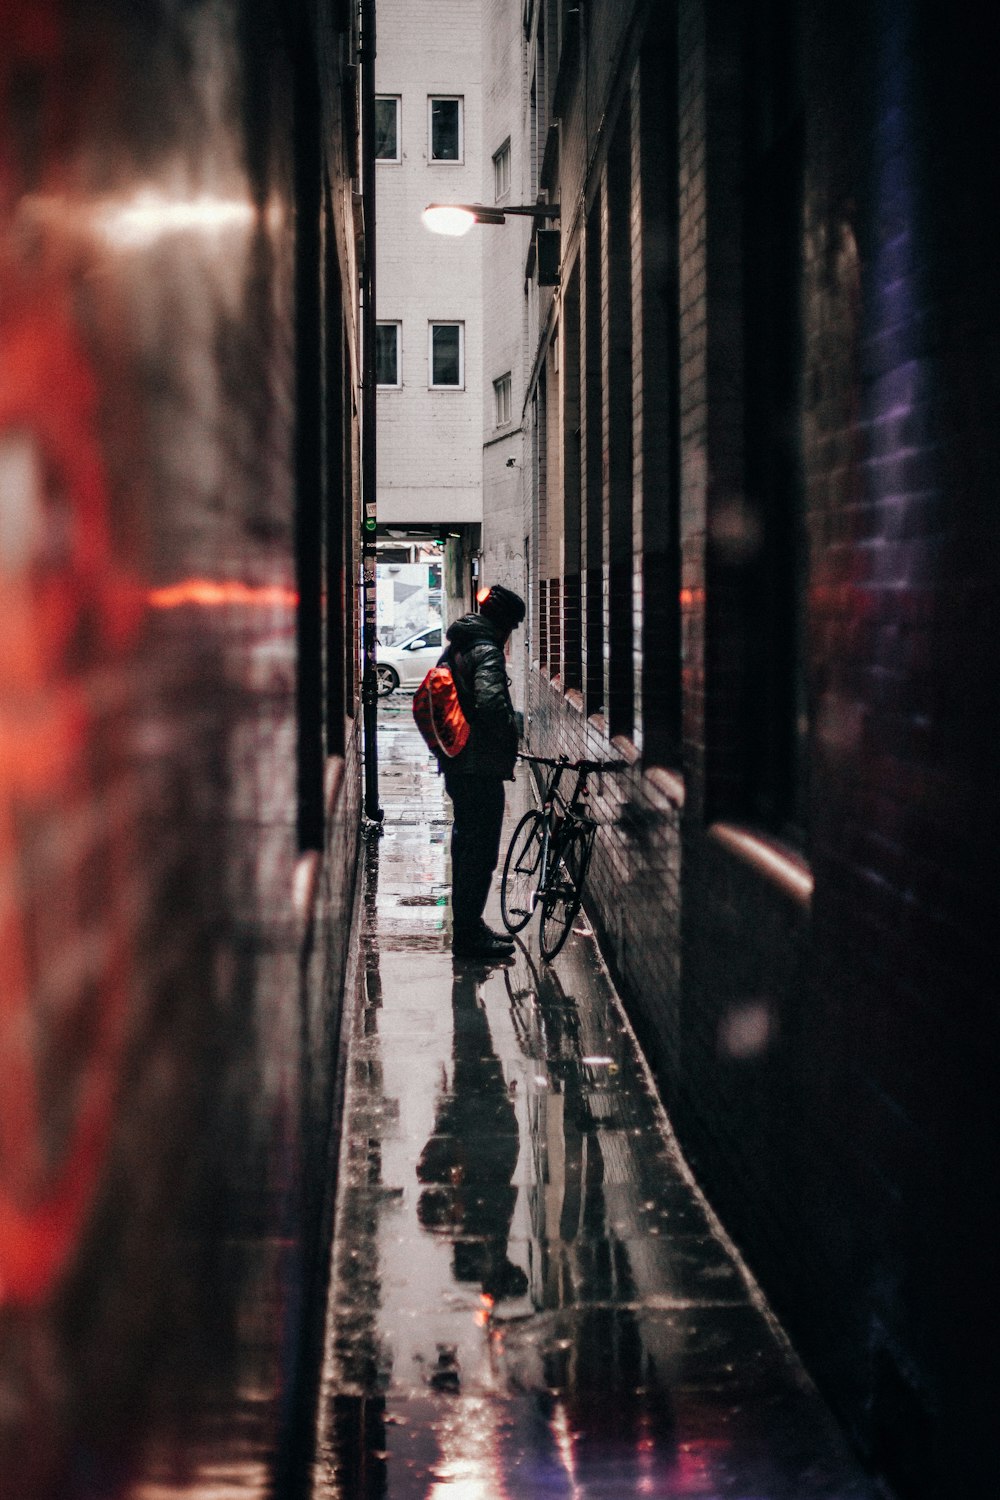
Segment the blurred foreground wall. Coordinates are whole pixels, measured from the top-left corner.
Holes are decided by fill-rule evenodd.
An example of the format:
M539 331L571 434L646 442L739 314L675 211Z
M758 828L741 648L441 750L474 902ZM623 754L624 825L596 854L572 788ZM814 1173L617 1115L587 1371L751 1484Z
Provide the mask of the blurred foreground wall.
M309 1317L323 1260L335 1047L349 945L358 822L354 578L357 344L354 316L355 41L351 6L224 0L133 5L106 0L0 0L0 1377L0 1492L6 1500L190 1493L210 1476L216 1493L262 1494L288 1485L300 1385L312 1354Z

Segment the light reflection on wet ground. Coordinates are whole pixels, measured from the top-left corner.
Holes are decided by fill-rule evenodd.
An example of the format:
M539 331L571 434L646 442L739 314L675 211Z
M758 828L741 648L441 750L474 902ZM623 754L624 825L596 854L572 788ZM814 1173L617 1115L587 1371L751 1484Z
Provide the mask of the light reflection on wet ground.
M534 923L510 965L489 969L451 963L448 924L448 802L410 719L409 697L396 695L380 707L380 776L387 828L367 868L363 935L365 987L351 1042L341 1185L314 1500L501 1500L505 1497L738 1497L742 1500L860 1500L874 1495L788 1348L758 1303L684 1172L634 1041L585 931L575 935L553 967L539 961ZM528 794L521 785L507 800L511 826Z

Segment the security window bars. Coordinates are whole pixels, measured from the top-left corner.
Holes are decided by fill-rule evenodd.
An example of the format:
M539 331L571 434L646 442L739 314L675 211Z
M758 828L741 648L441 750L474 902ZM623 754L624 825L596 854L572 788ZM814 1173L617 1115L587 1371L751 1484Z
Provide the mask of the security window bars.
M512 382L511 372L509 372L493 382L495 401L495 425L499 427L509 423L511 419L511 404Z
M429 346L430 384L431 388L462 388L464 384L464 326L460 323L432 323L429 330L430 338Z
M510 191L511 149L510 138L508 138L493 156L495 196L495 201L500 201Z
M397 162L401 161L399 120L400 108L400 100L398 96L382 96L375 99L375 137L374 144L376 161Z
M375 337L375 358L376 384L381 387L398 387L401 383L401 377L399 353L401 325L397 322L385 322L376 324Z
M430 160L434 162L461 162L463 158L463 98L459 97L429 97L429 110Z

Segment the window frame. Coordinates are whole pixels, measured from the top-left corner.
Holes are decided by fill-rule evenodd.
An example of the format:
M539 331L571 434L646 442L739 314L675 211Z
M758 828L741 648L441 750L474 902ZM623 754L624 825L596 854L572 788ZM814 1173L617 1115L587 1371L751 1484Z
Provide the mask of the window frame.
M495 427L501 428L509 425L512 419L512 371L508 371L493 381ZM506 406L506 415L501 415L504 402Z
M492 156L494 171L494 187L495 201L498 202L507 197L511 189L511 138L509 135ZM499 187L499 172L501 163L505 164L506 174L506 181L503 187Z
M446 391L465 391L465 320L449 319L435 319L428 322L428 389ZM457 327L459 331L458 355L459 359L459 380L457 384L449 383L435 383L434 378L434 330L439 327Z
M464 95L435 93L427 95L427 157L429 165L457 166L464 165ZM438 157L433 154L433 105L442 102L455 102L458 107L458 155L453 158Z
M415 639L407 643L402 649L409 652L431 649L441 649L443 645L443 636L441 626L430 626ZM437 640L429 638L437 635Z
M712 821L738 825L807 857L810 848L809 531L807 354L810 330L803 299L809 285L808 256L799 230L808 204L808 91L802 68L804 42L795 5L753 4L738 52L742 79L752 106L718 137L718 146L738 153L740 162L739 377L734 375L732 424L719 432L739 431L737 475L741 505L735 516L753 548L717 551L714 592L708 595L708 626L716 641L706 675L716 742L710 758L718 767L708 788ZM721 484L707 519L711 531L726 508Z
M377 107L379 102L393 101L395 105L395 142L396 154L392 157L375 155L376 164L401 164L402 159L401 140L401 95L395 94L376 94L375 102ZM373 152L375 148L375 142L373 142Z
M376 390L393 390L402 388L402 365L401 348L402 340L401 336L402 324L401 320L395 319L378 319L376 323L376 338L378 328L392 327L396 330L395 348L396 380L392 382L379 381L378 370L377 348L376 346L375 372Z

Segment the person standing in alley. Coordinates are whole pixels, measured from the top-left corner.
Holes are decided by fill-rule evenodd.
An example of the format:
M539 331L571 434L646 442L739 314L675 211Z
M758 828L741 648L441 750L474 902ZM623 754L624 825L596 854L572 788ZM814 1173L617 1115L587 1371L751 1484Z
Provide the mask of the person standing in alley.
M514 940L487 927L483 916L490 885L498 860L505 803L504 782L514 779L519 730L509 691L504 649L512 630L521 624L526 614L524 602L515 592L495 584L480 601L478 614L469 613L456 620L447 631L448 647L441 660L452 668L464 712L471 726L468 742L457 756L442 763L446 789L453 805L452 876L453 955L458 958L499 961L511 954Z

